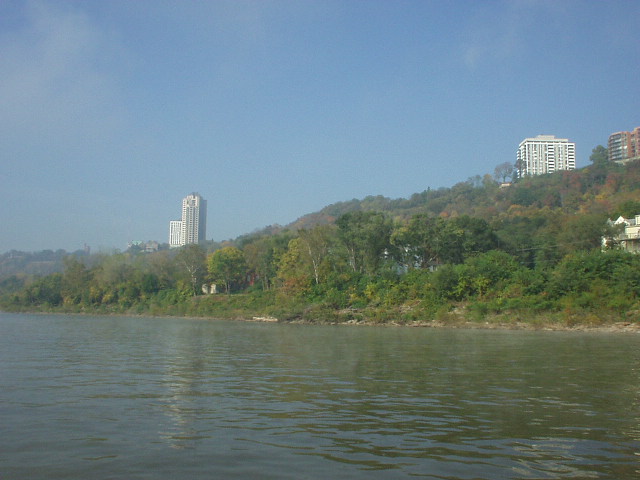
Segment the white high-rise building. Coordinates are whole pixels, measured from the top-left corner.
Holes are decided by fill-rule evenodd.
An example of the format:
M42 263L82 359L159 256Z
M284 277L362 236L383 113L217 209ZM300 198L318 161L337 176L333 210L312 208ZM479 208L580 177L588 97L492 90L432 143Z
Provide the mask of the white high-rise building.
M206 237L206 209L207 205L205 200L198 193L192 193L183 199L182 206L182 235L183 244L190 244L203 242Z
M534 138L527 138L520 143L517 153L516 168L520 178L531 175L538 175L555 172L561 170L575 170L575 143L571 142L567 139L556 138L554 135L539 135Z
M192 193L184 198L182 202L182 219L178 221L171 221L169 230L169 243L171 247L177 247L189 244L200 243L206 240L206 225L207 203L198 193Z
M170 247L178 247L184 244L181 241L182 222L179 220L170 221L169 236L169 243Z

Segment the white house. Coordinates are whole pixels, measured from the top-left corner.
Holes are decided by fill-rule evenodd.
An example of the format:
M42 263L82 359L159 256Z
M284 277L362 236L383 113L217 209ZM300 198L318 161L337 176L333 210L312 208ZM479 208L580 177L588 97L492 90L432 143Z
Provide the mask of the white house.
M640 213L633 218L625 218L621 216L616 220L614 221L609 220L610 225L617 226L622 226L622 231L618 234L611 238L603 238L603 246L618 245L624 250L633 253L640 253Z

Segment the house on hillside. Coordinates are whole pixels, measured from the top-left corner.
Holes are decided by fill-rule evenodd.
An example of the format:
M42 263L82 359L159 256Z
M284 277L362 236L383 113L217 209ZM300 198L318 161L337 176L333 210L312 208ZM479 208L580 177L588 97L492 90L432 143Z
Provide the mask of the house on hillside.
M616 221L608 220L609 225L613 226L617 226L621 229L619 233L611 237L603 237L602 243L604 248L618 247L623 250L633 253L640 253L640 213L633 218L625 218L621 216Z

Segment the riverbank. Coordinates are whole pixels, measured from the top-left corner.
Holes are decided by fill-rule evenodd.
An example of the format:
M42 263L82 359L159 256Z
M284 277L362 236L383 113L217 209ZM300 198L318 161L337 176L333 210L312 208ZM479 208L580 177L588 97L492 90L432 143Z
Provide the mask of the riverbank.
M477 308L478 303L460 302L432 313L415 307L403 306L393 308L368 306L360 309L349 309L333 310L317 307L309 307L295 315L284 314L280 321L286 323L373 326L467 329L495 329L569 331L640 332L640 311L619 312L582 310L542 311L523 311L489 312Z
M577 331L604 332L619 332L640 333L640 323L618 322L612 324L600 325L566 325L555 323L549 323L533 324L521 322L480 322L464 321L452 324L433 321L428 322L414 322L402 324L393 322L382 325L397 327L432 328L466 329L489 330L533 330L556 331ZM346 322L341 325L379 326L382 324L370 322Z
M26 313L46 313L189 318L229 320L256 322L322 325L378 326L421 328L492 329L569 331L640 332L640 308L621 309L584 307L566 304L536 302L524 297L509 307L504 307L494 300L488 299L481 301L477 299L454 302L432 302L424 300L413 300L395 304L388 304L371 302L362 306L338 307L326 301L310 301L306 298L281 295L276 291L221 295L202 295L182 298L172 302L160 302L156 296L134 304L111 303L93 304L32 305L2 304L3 310Z
M566 323L552 320L541 316L533 322L513 321L496 318L484 321L473 321L462 319L450 322L433 320L427 321L395 322L397 321L383 322L360 320L350 320L339 322L319 322L300 319L292 320L285 320L271 319L270 322L313 325L340 325L344 326L381 327L427 328L440 329L498 330L559 331L588 332L619 333L640 333L640 322L618 321L620 322L594 324ZM258 322L265 321L257 317L250 320L244 319L239 320Z
M0 313L48 314L59 315L93 315L123 317L160 318L175 318L194 319L206 321L217 321L221 320L256 323L311 325L406 328L487 330L514 330L618 333L633 333L640 334L640 322L635 315L626 314L633 320L617 321L609 316L598 317L593 315L583 316L583 323L574 318L569 321L563 316L556 313L529 315L525 321L517 315L499 314L486 316L482 319L472 319L464 315L463 308L450 312L438 319L424 320L384 320L367 318L367 313L360 311L356 318L353 311L336 311L331 318L307 318L303 315L296 316L288 315L279 318L271 315L237 315L201 315L187 314L183 315L127 311L116 312L71 309L56 309L52 310L38 310L0 311Z

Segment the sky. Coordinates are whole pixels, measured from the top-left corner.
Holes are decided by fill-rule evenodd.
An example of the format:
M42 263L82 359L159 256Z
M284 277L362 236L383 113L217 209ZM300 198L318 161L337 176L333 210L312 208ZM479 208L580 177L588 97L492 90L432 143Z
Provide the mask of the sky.
M275 223L284 225L331 204L372 195L403 199L429 188L449 187L477 175L492 174L496 165L515 161L515 152L522 139L548 133L576 142L578 168L588 165L592 148L606 143L610 133L640 127L640 1L530 0L509 1L489 0L275 0L135 0L0 0L0 252L90 248L94 251L125 250L131 240L167 242L169 221L180 218L182 197L197 191L208 201L207 238L222 242Z

